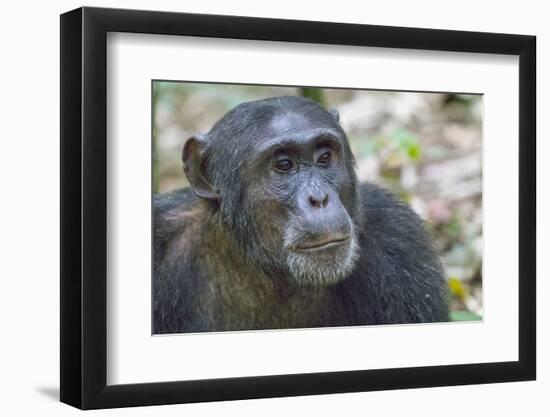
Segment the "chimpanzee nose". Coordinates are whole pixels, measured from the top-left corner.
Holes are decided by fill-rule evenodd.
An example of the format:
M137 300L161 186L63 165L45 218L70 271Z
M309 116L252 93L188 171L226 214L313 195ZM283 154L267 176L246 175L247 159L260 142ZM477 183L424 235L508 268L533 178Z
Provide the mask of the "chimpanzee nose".
M327 206L328 202L328 195L326 192L322 191L319 190L318 192L314 193L309 196L309 201L312 207L319 208L324 208Z

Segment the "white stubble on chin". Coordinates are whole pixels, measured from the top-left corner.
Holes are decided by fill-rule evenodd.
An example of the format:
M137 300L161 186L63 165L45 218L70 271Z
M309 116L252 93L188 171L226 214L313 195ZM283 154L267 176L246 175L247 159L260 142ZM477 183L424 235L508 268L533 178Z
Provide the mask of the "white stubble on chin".
M287 264L293 280L300 285L322 285L322 286L335 284L341 281L350 275L359 257L359 244L358 246L355 230L352 231L350 242L345 249L345 253L337 253L336 255L329 249L326 253L302 254L289 250L287 256Z

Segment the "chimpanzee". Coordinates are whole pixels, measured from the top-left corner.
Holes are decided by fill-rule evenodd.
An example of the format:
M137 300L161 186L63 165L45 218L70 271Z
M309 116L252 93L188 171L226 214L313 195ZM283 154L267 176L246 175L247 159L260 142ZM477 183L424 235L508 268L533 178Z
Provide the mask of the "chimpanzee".
M182 154L184 171L192 187L154 197L154 222L153 333L167 333L408 323L448 321L448 312L445 283L439 259L419 217L395 195L375 185L357 183L354 158L336 111L327 111L311 100L300 97L276 97L240 104L219 120L207 134L195 135L186 141Z

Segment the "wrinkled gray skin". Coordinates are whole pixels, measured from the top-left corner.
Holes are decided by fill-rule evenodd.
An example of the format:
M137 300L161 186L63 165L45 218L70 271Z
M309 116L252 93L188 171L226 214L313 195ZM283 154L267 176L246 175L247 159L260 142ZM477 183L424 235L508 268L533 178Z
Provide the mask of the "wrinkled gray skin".
M208 133L192 137L185 144L182 157L191 188L156 196L154 202L154 333L166 333L400 323L448 321L445 286L440 262L421 221L406 204L390 193L372 184L358 184L354 168L354 159L336 113L326 111L311 100L299 97L279 97L241 104L226 114Z

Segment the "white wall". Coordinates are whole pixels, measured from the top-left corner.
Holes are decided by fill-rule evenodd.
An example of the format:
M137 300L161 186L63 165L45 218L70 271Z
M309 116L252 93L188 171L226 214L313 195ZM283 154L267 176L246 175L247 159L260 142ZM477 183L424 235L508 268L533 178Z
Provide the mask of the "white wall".
M59 239L58 235L59 123L59 13L81 6L80 2L65 0L50 4L43 2L6 2L2 9L0 111L2 122L0 153L0 172L2 196L0 207L0 279L2 287L0 302L2 341L0 345L0 408L3 415L24 415L34 413L50 415L74 415L77 411L57 402L58 382L58 309ZM388 1L368 2L341 0L337 2L257 1L235 0L229 2L210 0L187 2L162 0L88 1L85 5L319 20L406 26L533 34L538 36L538 61L539 213L550 212L550 197L548 191L543 195L541 182L550 180L550 165L542 166L542 162L550 158L550 146L540 139L550 134L550 123L541 116L548 112L549 82L541 75L550 73L550 29L544 2L527 0L508 6L502 1L490 5L478 0L432 1ZM349 414L433 416L523 415L536 416L549 415L550 406L544 394L550 392L550 367L547 356L550 340L550 304L542 302L550 290L549 282L550 266L542 258L550 248L550 221L546 218L539 221L538 347L539 351L538 381L534 382L292 398L101 411L99 415L173 415L187 413L194 415L328 415Z

